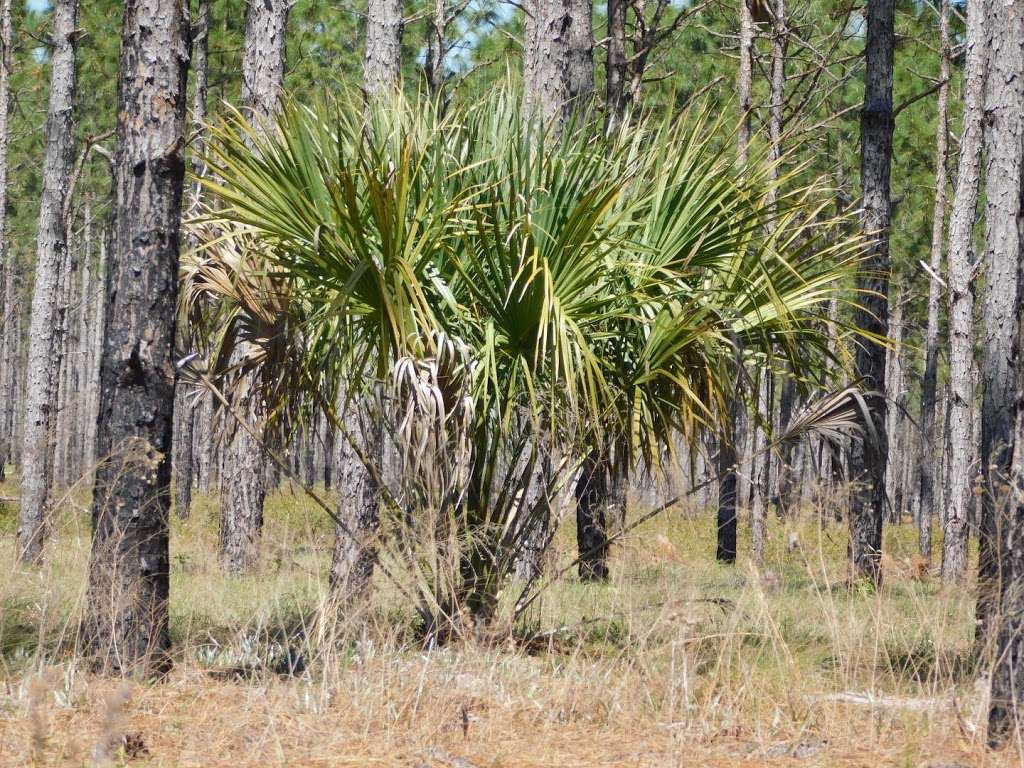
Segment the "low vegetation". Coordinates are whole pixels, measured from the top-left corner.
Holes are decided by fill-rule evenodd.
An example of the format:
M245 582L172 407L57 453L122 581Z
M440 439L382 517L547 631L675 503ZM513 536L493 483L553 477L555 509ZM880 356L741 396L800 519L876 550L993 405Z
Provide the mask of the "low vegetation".
M548 589L522 620L502 636L468 639L432 651L421 648L414 612L382 580L362 614L340 616L325 587L333 530L298 490L287 487L269 499L260 565L252 574L226 578L217 566L217 504L200 495L188 521L173 521L171 626L176 665L164 683L138 684L93 677L74 651L89 549L89 523L76 498L65 503L56 535L62 555L35 571L14 564L13 511L6 507L0 518L0 644L3 684L0 695L0 762L4 765L354 765L475 766L616 765L999 765L1004 758L983 753L986 683L972 660L973 602L967 590L945 590L916 558L912 527L891 527L887 533L887 581L878 593L846 583L846 530L809 507L787 522L772 520L763 570L716 564L714 530L705 511L680 505L640 527L612 551L610 583L584 584L569 576ZM574 556L571 524L564 526L549 555L556 567Z

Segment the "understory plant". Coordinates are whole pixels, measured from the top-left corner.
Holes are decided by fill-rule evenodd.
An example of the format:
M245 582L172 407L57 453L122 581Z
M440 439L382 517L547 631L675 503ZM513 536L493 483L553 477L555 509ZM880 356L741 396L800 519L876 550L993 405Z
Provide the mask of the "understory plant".
M380 481L391 558L403 566L430 631L447 631L513 614L526 600L502 600L508 585L517 581L524 597L540 578L545 550L558 524L564 491L621 467L658 467L680 436L696 445L708 430L717 433L734 397L748 397L747 370L761 368L819 384L830 376L828 303L844 293L864 245L824 212L831 198L817 182L761 159L737 169L726 129L699 107L662 121L639 114L616 131L584 116L559 129L523 117L515 91L505 87L479 103L440 108L428 100L395 96L366 104L350 93L314 105L286 104L271 130L257 130L238 112L213 128L205 180L210 209L193 227L203 245L183 263L184 296L207 379L230 386L259 386L267 419L289 425L319 407L341 428L340 409L362 409L386 445L362 445L358 455ZM252 352L244 365L228 365L233 347L244 340Z

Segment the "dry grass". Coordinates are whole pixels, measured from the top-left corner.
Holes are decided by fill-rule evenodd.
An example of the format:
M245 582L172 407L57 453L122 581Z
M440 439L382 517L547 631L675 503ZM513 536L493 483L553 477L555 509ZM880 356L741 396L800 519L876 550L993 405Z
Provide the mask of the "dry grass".
M910 526L887 533L888 582L878 595L844 587L845 530L808 518L787 528L774 519L768 563L760 574L744 564L728 569L715 564L711 516L678 511L652 522L615 550L612 584L598 587L567 581L548 590L527 619L532 638L488 646L465 642L425 654L411 641L411 613L387 588L362 616L340 616L327 604L324 579L332 531L300 497L284 492L270 501L262 566L256 575L229 579L218 573L215 508L210 499L199 498L193 518L173 530L172 629L178 661L170 679L160 684L125 684L88 676L72 652L88 554L88 515L65 509L44 569L24 572L14 566L12 510L0 514L0 765L303 766L307 765L510 766L836 766L1019 765L1018 753L987 754L974 730L984 706L979 693L986 687L969 660L973 610L968 592L948 592L913 566ZM553 556L562 563L571 558L571 521ZM800 546L788 547L793 532Z

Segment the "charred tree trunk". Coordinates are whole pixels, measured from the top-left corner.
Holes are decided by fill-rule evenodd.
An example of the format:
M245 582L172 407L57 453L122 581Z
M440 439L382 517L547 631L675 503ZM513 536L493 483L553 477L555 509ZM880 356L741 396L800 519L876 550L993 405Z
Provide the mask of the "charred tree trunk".
M967 11L968 21L964 83L964 116L957 178L949 226L948 279L950 367L949 376L950 396L946 418L949 435L949 458L946 477L947 486L942 567L943 580L947 583L960 582L966 573L970 514L974 496L971 467L974 458L973 417L975 397L973 384L974 352L973 238L980 183L983 140L984 98L990 45L989 0L970 0Z
M403 32L403 0L369 0L367 12L366 38L363 74L363 87L367 98L372 99L398 89L401 82L401 47Z
M53 8L52 69L46 136L47 148L43 171L43 189L39 220L36 261L30 322L24 432L20 522L18 533L18 556L23 562L36 563L41 559L48 521L48 500L52 478L53 436L55 425L54 411L59 366L55 365L55 332L59 319L61 272L68 251L65 224L66 194L74 162L74 113L77 89L76 55L78 32L78 0L58 0Z
M986 204L986 242L983 307L984 337L982 367L981 464L985 480L984 506L979 533L979 575L977 617L980 641L987 639L989 622L999 613L999 598L1004 586L1003 559L1009 553L1002 551L1008 531L1002 529L1010 499L1004 489L1009 485L1017 405L1016 372L1019 314L1018 274L1021 249L1019 228L1024 116L1024 17L1017 6L993 3L992 12L990 67L985 96Z
M921 438L919 530L919 553L929 563L932 556L932 530L934 515L935 464L936 460L935 422L940 322L941 285L937 279L929 277L928 314L925 341L925 361L921 400ZM946 168L948 156L950 57L949 0L941 0L940 15L940 87L938 95L935 162L936 170L936 190L934 202L929 266L935 275L942 274L948 176Z
M861 174L863 198L863 229L874 237L864 268L868 272L857 281L864 292L861 306L855 314L855 325L879 337L885 337L888 330L888 303L889 233L891 221L890 183L892 158L893 112L894 0L868 0L867 11L865 94L861 120ZM858 441L851 452L850 473L856 487L852 490L850 504L850 552L853 575L879 584L882 576L880 564L883 520L886 502L885 480L887 456L885 354L884 346L868 342L858 346L855 368L877 394L869 402L879 439Z
M575 488L576 503L577 543L579 557L578 572L581 580L586 582L605 581L609 576L608 562L609 542L606 502L611 496L610 487L612 474L610 459L601 451L593 450L584 461Z
M178 276L179 232L183 191L188 27L184 4L177 0L127 0L125 4L120 64L115 190L116 212L108 289L109 299L101 373L101 395L97 443L102 462L98 469L93 504L93 538L83 635L86 648L106 671L151 675L169 667L168 597L169 593L168 521L170 498L174 371L173 353Z

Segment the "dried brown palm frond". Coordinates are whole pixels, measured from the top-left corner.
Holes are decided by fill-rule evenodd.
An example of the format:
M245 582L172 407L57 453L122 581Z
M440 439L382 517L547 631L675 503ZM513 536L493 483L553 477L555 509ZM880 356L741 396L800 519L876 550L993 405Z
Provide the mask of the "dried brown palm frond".
M180 310L188 316L192 348L190 354L199 357L189 368L202 369L234 403L256 394L255 409L269 425L285 430L294 419L295 413L280 406L297 403L287 394L301 391L303 387L304 338L301 329L301 316L290 284L262 251L258 240L241 232L225 232L222 225L195 222L190 226L201 248L182 257Z
M876 442L878 438L869 401L878 397L880 393L860 389L860 380L840 390L829 393L811 402L792 420L783 433L774 437L773 445L793 444L812 435L835 445L852 435Z

